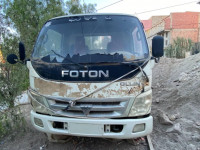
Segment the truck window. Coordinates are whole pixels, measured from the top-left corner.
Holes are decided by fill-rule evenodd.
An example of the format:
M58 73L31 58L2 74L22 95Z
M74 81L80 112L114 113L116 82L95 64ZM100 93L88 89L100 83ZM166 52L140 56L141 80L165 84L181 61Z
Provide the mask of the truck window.
M61 51L61 47L62 35L54 30L49 29L46 33L45 35L40 38L41 41L37 48L39 49L37 50L40 56L44 56L48 55L52 53L52 49L54 51L56 51L60 53Z
M66 59L74 59L77 61L81 60L81 63L84 63L84 60L80 58L82 57L88 62L89 59L93 64L99 60L103 61L106 55L112 58L108 60L115 62L119 61L116 59L123 57L123 61L130 61L140 59L146 59L149 55L148 47L147 46L145 36L139 20L137 18L130 16L119 16L115 15L110 17L103 15L96 16L87 18L87 20L84 16L80 16L77 18L70 18L66 17L58 19L52 20L46 23L40 33L36 43L32 57L34 59L41 59L44 57L50 57L50 61L56 58L57 61L61 63L68 57L70 57ZM88 58L95 54L99 55L98 59L94 59ZM120 54L120 57L116 56ZM117 57L112 57L112 55Z
M61 51L61 45L62 35L58 32L57 32L54 30L48 30L47 33L48 38L47 42L46 42L44 47L46 47L50 50L57 50L59 52L60 49Z

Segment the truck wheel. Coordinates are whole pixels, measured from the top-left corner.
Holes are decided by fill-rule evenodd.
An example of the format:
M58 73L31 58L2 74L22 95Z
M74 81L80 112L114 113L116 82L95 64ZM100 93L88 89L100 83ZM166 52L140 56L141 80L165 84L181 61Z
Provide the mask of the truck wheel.
M72 138L70 136L64 135L60 135L54 134L46 133L47 137L50 142L54 142L63 143L67 142Z

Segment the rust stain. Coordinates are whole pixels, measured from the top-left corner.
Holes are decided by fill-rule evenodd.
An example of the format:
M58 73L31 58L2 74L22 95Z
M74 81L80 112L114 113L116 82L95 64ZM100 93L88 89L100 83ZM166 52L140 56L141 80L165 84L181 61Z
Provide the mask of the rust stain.
M112 94L113 93L116 93L116 90L111 89Z
M128 92L128 94L134 93L132 92L134 91L132 87Z
M141 88L143 87L138 86L134 86L129 88L123 89L125 88L121 88L117 90L113 89L115 88L111 89L103 89L102 92L103 93L106 95L112 96L117 95L123 96L126 95L130 95L128 96L134 95L143 89Z
M142 87L136 86L133 87L129 90L127 94L136 94L134 93L138 92L142 90Z
M97 97L100 98L104 98L104 96L100 94L99 93Z
M35 88L42 94L47 95L51 95L56 92L58 92L58 95L63 97L65 96L67 91L72 89L71 87L66 85L62 83L55 83L50 81L46 81L38 78L35 78L34 81Z
M69 97L76 97L76 98L84 96L80 93L82 92L73 92L71 93L70 93Z
M145 85L148 86L149 86L149 82L146 82Z
M91 85L91 84L86 83L88 84L84 83L80 83L82 84L78 84L78 87L81 92L83 89L89 90Z
M89 83L82 83L76 84L78 85L74 87L66 84L56 82L48 81L39 78L35 78L34 81L35 88L42 94L45 95L54 95L55 93L62 97L77 97L75 98L81 97L88 94L95 89L99 88L96 86L98 85L90 86L93 84ZM96 98L94 97L102 98L106 97L127 96L136 95L137 92L141 91L143 87L141 84L137 86L120 86L119 84L117 85L112 87L108 87L97 92L92 95L88 96L89 97ZM149 83L145 83L143 84L147 84ZM78 87L78 89L75 88Z

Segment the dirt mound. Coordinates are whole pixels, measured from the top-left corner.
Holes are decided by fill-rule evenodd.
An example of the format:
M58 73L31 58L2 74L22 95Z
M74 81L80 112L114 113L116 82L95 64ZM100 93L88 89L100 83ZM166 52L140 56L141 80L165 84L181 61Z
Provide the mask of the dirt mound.
M154 117L154 128L152 136L155 149L162 149L166 150L171 149L182 149L193 150L200 149L200 86L200 54L198 54L185 59L176 59L162 58L160 62L155 65L153 72L153 99L152 114Z

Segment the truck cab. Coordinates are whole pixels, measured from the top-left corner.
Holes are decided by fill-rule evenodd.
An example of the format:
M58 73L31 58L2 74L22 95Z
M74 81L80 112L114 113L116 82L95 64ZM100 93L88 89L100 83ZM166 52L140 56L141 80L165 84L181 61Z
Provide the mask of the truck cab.
M142 25L138 18L134 16L121 14L84 14L80 15L64 16L53 18L46 22L39 33L31 58L27 61L27 66L29 70L30 86L28 94L32 106L31 117L31 121L34 127L39 130L46 133L51 138L55 135L68 135L81 136L126 139L141 137L150 134L153 128L153 119L151 115L152 91L151 87L152 81L152 70L155 60L163 55L163 40L160 36L153 39L153 57L150 53Z

